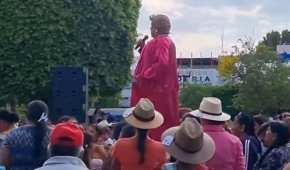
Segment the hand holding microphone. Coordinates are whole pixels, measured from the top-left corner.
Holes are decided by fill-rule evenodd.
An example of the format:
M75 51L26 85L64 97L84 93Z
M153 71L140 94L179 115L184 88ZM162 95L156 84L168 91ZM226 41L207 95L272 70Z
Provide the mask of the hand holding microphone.
M141 39L136 43L135 50L139 49L138 50L138 51L141 55L142 50L144 47L147 39L149 38L148 35L145 35L143 39Z

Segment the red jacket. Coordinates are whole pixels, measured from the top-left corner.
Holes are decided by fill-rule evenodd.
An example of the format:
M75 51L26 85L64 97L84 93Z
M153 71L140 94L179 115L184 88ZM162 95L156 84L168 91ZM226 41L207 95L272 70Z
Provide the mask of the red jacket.
M169 127L176 126L178 123L179 118L178 113L178 92L179 88L177 76L176 55L176 50L175 45L169 37L165 35L160 35L147 43L142 51L140 60L136 68L134 76L136 83L133 83L132 88L132 92L131 105L134 106L138 103L139 99L145 97L150 99L155 105L155 109L163 114L165 121L163 125L159 128L151 131L151 137L156 140L160 140L160 137L164 130L168 129Z

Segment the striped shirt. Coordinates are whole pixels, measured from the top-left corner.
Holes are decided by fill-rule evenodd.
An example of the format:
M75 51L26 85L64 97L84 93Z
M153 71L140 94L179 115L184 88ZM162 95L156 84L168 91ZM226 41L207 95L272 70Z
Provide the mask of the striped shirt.
M247 136L245 141L243 143L243 149L245 157L245 162L246 170L253 170L254 168L255 163L257 162L260 157L261 153L261 145L259 141L256 137L252 136Z

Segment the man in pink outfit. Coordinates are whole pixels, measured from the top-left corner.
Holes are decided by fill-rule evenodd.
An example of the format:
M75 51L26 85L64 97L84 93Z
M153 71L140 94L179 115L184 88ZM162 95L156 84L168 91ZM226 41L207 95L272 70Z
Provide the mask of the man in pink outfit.
M204 97L200 105L199 109L192 112L190 114L195 117L200 118L204 129L204 132L211 136L215 143L216 149L215 153L212 159L206 163L207 166L215 170L245 170L245 159L243 153L243 147L241 141L235 136L231 134L225 130L225 122L232 118L227 114L222 112L222 106L221 102L218 98L210 97Z
M176 50L175 45L169 36L171 26L170 21L168 17L164 15L156 15L151 17L151 32L153 39L146 44L142 50L140 60L137 66L134 74L132 86L132 90L131 105L135 106L140 99L141 98L148 98L152 101L155 106L155 109L161 113L162 113L165 120L163 125L157 129L152 130L149 136L156 140L160 140L161 134L167 129L174 126L177 126L179 120L178 109L178 92L179 88L177 76L176 55Z

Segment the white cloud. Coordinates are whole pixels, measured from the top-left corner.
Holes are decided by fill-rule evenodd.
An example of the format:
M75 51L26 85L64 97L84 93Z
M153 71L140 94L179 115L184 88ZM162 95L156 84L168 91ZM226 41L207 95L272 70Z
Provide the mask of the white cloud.
M214 7L210 6L192 7L190 8L193 14L196 15L204 15L212 17L225 18L227 21L232 22L237 21L235 20L239 17L253 17L255 18L260 17L264 17L264 15L262 12L263 7L261 5L257 5L252 8L248 9L243 9L239 8L236 6L228 6Z
M182 11L185 7L183 0L142 0L142 9L143 7L145 11L150 14L155 14L160 13L167 14L173 18L173 19L182 17L183 15Z
M240 9L234 6L225 6L217 9L215 8L209 9L209 13L213 16L222 16L239 17L243 17L241 16L248 17L255 17L260 16L260 13L262 9L262 6L260 5L256 5L254 8L250 9Z
M263 26L267 27L271 25L271 22L265 19L262 19L257 22L262 26Z
M181 52L183 57L189 57L192 52L194 57L199 57L201 52L203 56L209 57L211 52L216 56L221 52L221 36L224 31L224 50L231 51L233 45L237 44L237 39L247 36L252 38L256 41L260 41L266 33L272 30L290 29L290 23L287 22L287 15L283 14L278 17L275 11L277 8L272 7L271 3L258 0L254 0L250 3L232 3L232 0L225 0L220 3L215 3L210 0L197 1L195 0L142 0L142 7L140 11L140 16L138 24L138 32L140 33L149 34L150 22L148 18L150 14L162 13L167 15L174 20L173 23L172 35L177 47L177 57Z

